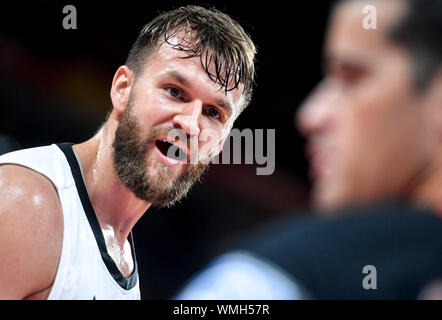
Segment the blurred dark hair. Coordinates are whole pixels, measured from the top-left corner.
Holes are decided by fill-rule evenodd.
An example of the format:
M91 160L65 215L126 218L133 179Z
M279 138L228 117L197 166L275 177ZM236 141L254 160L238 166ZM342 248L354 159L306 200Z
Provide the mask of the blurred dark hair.
M394 43L405 49L409 53L412 58L413 68L413 81L416 88L422 90L426 88L438 71L441 65L442 57L442 48L441 44L442 28L442 0L403 0L405 7L405 12L392 27L387 34L387 37ZM337 0L334 4L349 1L357 1L355 0Z
M413 60L413 74L415 85L418 89L424 89L431 81L440 68L442 59L442 0L403 0L406 7L406 12L390 30L389 37L392 41L407 50L410 54Z
M226 93L238 87L240 83L244 85L244 93L245 101L242 107L245 108L250 102L255 73L254 62L256 47L250 38L239 24L227 15L215 9L207 9L202 7L189 5L161 14L142 28L141 32L130 50L126 64L135 74L136 79L141 73L146 59L153 50L166 43L178 50L187 52L189 57L199 56L204 69L212 80L223 87ZM178 43L169 42L175 36L179 37ZM209 70L213 65L214 73Z

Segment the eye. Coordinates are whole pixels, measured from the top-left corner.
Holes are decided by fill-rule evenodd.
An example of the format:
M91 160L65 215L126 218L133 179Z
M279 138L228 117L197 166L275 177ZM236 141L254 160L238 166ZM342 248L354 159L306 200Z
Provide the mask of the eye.
M210 117L216 119L220 119L221 117L221 115L218 110L214 107L210 107L206 109L206 114Z
M343 82L344 83L348 85L354 85L358 83L368 72L367 70L362 67L351 65L346 65L341 68L341 69L339 73L339 77Z
M170 87L166 88L166 89L171 96L175 98L182 98L182 94L181 90L177 89L179 88L171 87Z

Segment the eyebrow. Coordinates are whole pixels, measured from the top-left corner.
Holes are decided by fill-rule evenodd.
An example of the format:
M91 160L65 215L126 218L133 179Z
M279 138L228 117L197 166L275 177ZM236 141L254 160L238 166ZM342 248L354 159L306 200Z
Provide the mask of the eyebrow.
M175 71L170 71L165 74L165 75L170 77L172 78L184 86L191 88L192 87L190 81L189 81L182 75L179 72Z
M365 70L369 69L371 62L367 57L358 57L355 55L347 55L339 56L331 54L327 54L323 56L321 64L321 71L325 74L329 70L331 66L335 65L344 66L348 66L357 67L358 69Z
M191 89L192 87L190 81L177 71L170 71L166 73L165 74L165 75L170 77L181 84L182 85ZM229 102L222 99L217 99L216 101L216 105L217 105L225 110L230 116L233 112L233 109L231 104Z

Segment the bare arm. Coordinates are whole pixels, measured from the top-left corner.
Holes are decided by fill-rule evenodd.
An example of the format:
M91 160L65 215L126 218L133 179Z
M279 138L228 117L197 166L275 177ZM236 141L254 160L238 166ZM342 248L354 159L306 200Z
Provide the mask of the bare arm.
M62 211L56 189L46 177L32 170L16 165L0 165L0 299L22 299L47 289L51 287L55 277L61 252L63 225Z

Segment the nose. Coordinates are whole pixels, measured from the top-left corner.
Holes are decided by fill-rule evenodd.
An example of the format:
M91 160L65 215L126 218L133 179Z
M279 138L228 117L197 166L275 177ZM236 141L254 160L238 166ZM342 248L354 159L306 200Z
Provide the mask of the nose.
M188 136L198 136L200 132L199 124L199 120L202 113L202 102L199 100L194 100L183 104L183 106L180 111L173 118L173 124L175 128L183 130Z
M335 104L337 96L337 91L328 84L322 81L313 91L303 104L295 116L295 123L301 133L306 136L309 136L327 129L333 122L333 112L337 112L333 108L337 108Z

